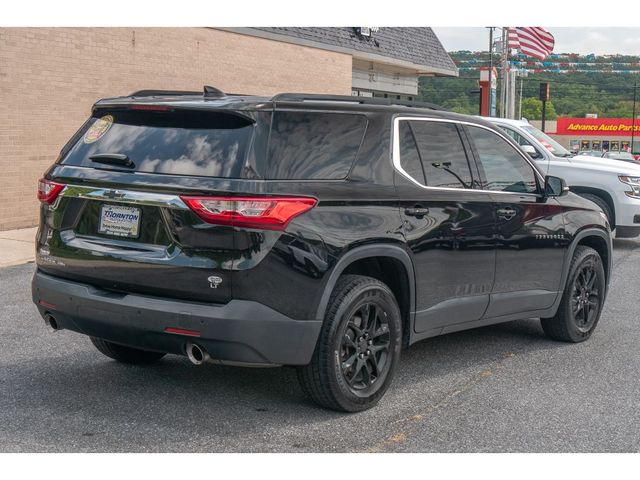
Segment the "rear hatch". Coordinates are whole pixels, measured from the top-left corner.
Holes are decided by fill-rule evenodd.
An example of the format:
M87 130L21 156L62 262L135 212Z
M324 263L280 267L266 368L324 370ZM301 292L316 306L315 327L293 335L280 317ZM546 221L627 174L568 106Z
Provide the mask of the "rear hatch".
M198 109L154 104L96 107L92 116L70 141L40 187L44 222L40 232L37 261L40 269L47 273L87 283L112 292L133 292L209 302L228 302L233 296L233 261L238 257L232 221L207 222L207 214L223 212L229 206L228 195L246 191L246 180L260 178L259 163L254 148L268 133L271 112ZM218 203L203 205L202 198L219 198Z

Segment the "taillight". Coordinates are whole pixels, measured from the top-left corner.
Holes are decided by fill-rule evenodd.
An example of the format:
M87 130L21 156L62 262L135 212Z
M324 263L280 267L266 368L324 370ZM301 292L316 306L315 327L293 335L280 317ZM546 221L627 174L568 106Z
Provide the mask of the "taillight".
M41 178L38 182L38 189L37 196L40 201L47 204L51 204L55 201L59 194L66 186L63 184L51 181L44 178Z
M317 203L316 199L303 197L216 197L194 196L181 196L182 200L203 220L208 223L260 229L284 230L289 222L295 217L313 208Z

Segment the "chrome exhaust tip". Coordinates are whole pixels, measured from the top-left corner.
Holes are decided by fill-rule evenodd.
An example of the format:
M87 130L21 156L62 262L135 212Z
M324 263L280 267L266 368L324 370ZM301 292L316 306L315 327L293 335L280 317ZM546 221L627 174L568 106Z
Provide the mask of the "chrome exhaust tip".
M186 350L187 356L191 363L195 365L201 365L206 362L210 360L208 353L202 348L198 345L193 343L186 343Z
M44 320L46 325L49 329L50 331L55 332L59 330L60 330L60 328L57 322L51 314L47 313L44 316Z

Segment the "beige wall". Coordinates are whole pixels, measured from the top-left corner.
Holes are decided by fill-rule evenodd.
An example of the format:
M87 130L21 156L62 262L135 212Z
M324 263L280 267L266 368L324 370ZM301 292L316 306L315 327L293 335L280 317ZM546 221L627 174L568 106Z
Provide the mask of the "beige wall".
M317 93L351 94L352 56L206 28L0 28L0 179L0 231L35 225L37 221L36 180L55 159L61 147L89 115L91 105L100 97L123 95L142 88L200 90L205 83L229 92L266 95L287 91L301 91Z

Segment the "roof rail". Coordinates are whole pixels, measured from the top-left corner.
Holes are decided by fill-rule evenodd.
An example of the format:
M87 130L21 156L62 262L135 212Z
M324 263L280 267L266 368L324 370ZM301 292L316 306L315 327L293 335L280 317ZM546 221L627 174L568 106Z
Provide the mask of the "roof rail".
M437 105L427 102L405 101L388 98L339 95L307 94L297 93L282 93L276 95L271 98L271 102L285 101L298 102L296 101L321 102L337 102L354 103L370 105L376 105L389 106L394 105L419 108L423 108L442 111L447 110Z

